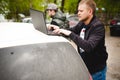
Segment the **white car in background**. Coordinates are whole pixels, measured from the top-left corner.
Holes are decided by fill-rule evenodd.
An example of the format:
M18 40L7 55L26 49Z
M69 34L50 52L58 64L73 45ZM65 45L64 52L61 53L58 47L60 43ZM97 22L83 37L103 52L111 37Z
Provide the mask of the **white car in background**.
M0 14L0 22L7 22L7 21L4 16L5 15Z
M32 23L32 18L30 17L26 17L28 18L23 18L22 21L24 23Z
M5 23L0 23L0 80L92 80L92 79L83 61L80 56L75 49L70 43L68 40L61 36L49 36L40 32L35 29L31 23L21 23L7 22L9 23L3 22Z
M77 25L79 23L79 19L77 15L75 14L71 15L66 19L70 22L69 23L70 26L68 27L73 27Z

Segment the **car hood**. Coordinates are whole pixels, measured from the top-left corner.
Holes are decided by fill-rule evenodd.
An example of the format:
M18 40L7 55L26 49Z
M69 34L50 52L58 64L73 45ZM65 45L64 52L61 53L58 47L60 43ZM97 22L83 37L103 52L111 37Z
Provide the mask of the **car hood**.
M39 31L34 28L33 24L29 23L25 23L9 22L2 22L4 23L0 23L0 39L1 37L0 42L0 48L15 46L24 45L30 44L41 43L47 43L62 42L68 42L68 40L61 36L49 36Z

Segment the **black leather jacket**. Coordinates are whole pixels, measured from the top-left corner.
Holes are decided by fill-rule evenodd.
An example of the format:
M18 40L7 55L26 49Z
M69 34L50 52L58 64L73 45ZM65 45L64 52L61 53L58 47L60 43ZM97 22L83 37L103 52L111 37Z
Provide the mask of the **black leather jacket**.
M108 57L108 54L106 50L105 43L105 29L103 23L102 24L96 16L94 16L89 25L87 25L85 33L85 38L84 40L79 37L81 29L83 28L84 24L81 22L79 22L77 26L76 25L75 27L68 29L72 31L72 32L69 37L75 42L78 47L78 51L83 59L87 67L91 74L95 73L103 69L106 65L106 61ZM80 53L79 47L80 47L86 51L82 53Z

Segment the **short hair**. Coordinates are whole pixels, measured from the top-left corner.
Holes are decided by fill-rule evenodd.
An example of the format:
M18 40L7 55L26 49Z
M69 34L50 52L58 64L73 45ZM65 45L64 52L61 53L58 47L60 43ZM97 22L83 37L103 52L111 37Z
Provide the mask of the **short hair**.
M96 2L95 4L94 0L81 0L79 4L80 5L81 4L85 4L93 10L93 14L95 14L96 10Z

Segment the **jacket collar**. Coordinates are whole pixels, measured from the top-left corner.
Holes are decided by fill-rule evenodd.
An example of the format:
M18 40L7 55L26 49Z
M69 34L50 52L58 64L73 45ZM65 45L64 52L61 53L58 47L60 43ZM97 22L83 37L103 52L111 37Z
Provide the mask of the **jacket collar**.
M88 25L85 26L87 26L86 29L87 30L92 26L93 26L95 18L97 17L95 16L93 16L93 17Z

